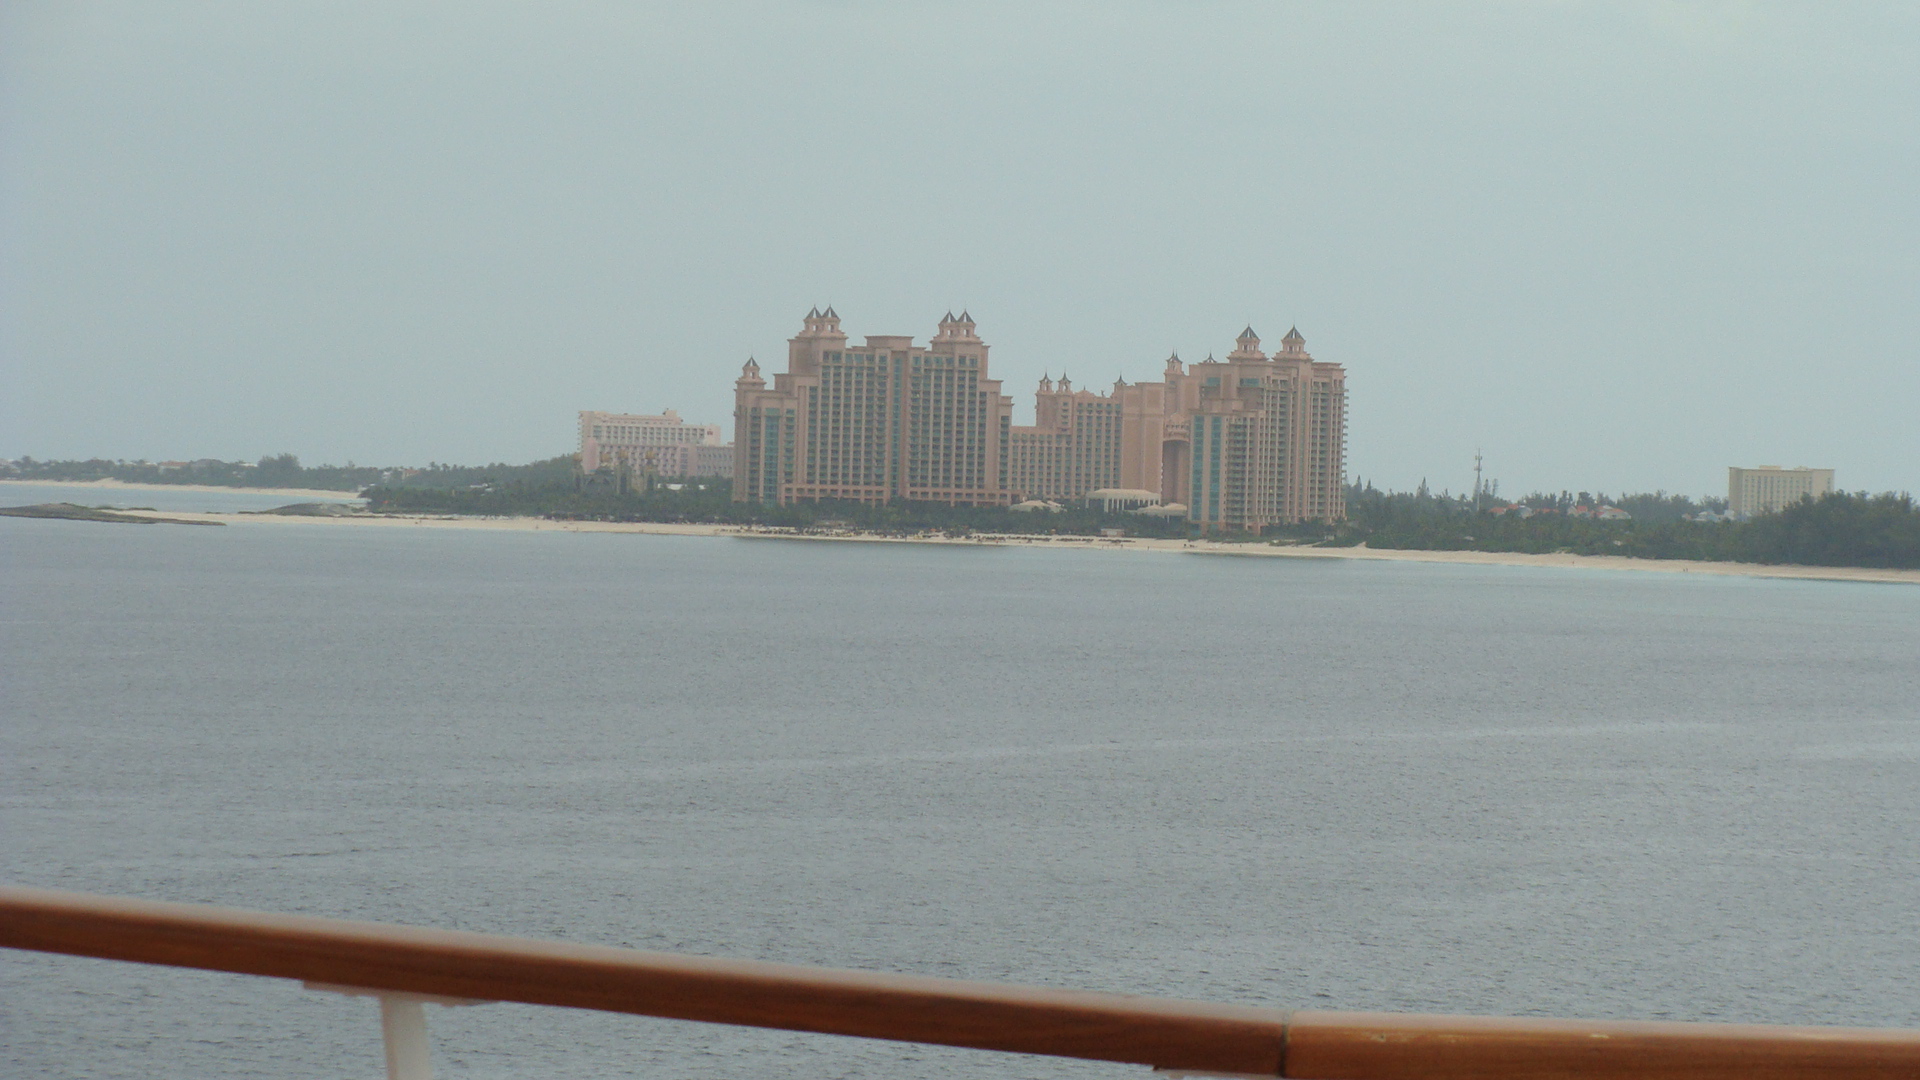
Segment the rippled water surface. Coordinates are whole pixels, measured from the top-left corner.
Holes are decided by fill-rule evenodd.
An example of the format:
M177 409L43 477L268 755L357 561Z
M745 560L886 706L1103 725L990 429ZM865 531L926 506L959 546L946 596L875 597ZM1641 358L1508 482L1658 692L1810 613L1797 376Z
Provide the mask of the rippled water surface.
M1920 1025L1920 588L1637 573L581 534L414 532L315 523L209 529L0 519L0 848L7 880L74 889L711 954L1286 1006L1820 1023ZM25 1077L377 1077L382 1069L374 1006L274 981L9 952L0 958L0 1074ZM503 1005L429 1012L443 1077L1144 1077L1143 1070Z

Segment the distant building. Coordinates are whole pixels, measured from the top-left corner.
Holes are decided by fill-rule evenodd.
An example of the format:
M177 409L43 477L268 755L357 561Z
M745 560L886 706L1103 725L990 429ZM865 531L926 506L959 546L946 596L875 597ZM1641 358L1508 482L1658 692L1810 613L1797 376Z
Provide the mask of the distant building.
M1168 358L1161 382L1116 382L1110 396L1074 389L1064 376L1057 385L1043 376L1036 394L1036 425L1013 428L1011 490L1018 498L1085 499L1100 488L1158 491L1164 504L1186 506L1189 519L1209 528L1255 531L1269 525L1344 518L1345 393L1343 367L1311 358L1297 329L1292 329L1272 356L1260 351L1260 340L1248 326L1225 360L1183 364L1177 355Z
M1567 511L1567 516L1574 518L1583 518L1605 520L1629 520L1632 516L1629 512L1609 505L1591 506L1581 504L1574 506Z
M1249 326L1225 360L1186 364L1171 356L1161 381L1130 384L1118 379L1109 395L1078 388L1066 377L1040 379L1033 426L1013 427L1010 401L988 375L986 347L969 315L947 316L925 349L905 336L869 336L863 346L850 346L835 311L809 311L800 335L790 340L787 369L768 384L751 358L736 383L735 499L778 503L816 499L939 501L956 505L1024 505L1086 500L1100 490L1142 492L1163 506L1179 506L1203 528L1256 531L1270 525L1344 518L1345 389L1342 366L1312 359L1295 329L1269 357Z
M896 499L964 505L1006 505L1011 402L988 375L988 346L977 336L971 316L946 314L926 348L914 346L911 336L868 335L862 345L850 345L834 309L809 311L800 334L790 340L787 367L769 387L751 358L736 383L735 500L780 503L826 499L881 503Z
M1343 369L1339 364L1316 361L1304 349L1304 339L1295 328L1284 337L1281 349L1269 356L1260 351L1260 340L1248 326L1224 361L1194 363L1179 386L1195 396L1191 412L1191 479L1183 493L1192 518L1205 526L1256 531L1265 525L1314 520L1336 521L1345 519L1344 470L1346 404Z
M1088 506L1109 514L1124 511L1132 511L1159 506L1163 501L1159 492L1141 489L1100 488L1089 492L1086 497Z
M1833 491L1834 470L1805 468L1785 469L1778 466L1761 466L1756 468L1729 467L1729 513L1737 517L1747 517L1777 511L1804 497L1818 498Z
M1048 377L1041 378L1035 399L1036 425L1011 428L1009 482L1011 491L1029 500L1081 499L1097 489L1119 488L1122 468L1123 432L1122 403L1085 389L1076 391L1064 372L1057 384Z
M579 414L581 471L591 474L603 467L624 466L636 472L662 476L699 477L727 477L732 475L733 448L722 441L722 429L718 424L699 425L686 423L672 408L657 416L584 411Z

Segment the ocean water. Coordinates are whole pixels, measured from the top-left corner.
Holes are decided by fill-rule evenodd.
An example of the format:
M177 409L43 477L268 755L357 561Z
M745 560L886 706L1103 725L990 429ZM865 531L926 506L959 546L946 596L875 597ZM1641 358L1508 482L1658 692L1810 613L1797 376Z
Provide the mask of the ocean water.
M1291 1007L1920 1026L1920 589L1898 586L1543 569L539 532L414 532L315 523L199 529L0 519L0 860L15 883L686 952ZM382 1069L375 1006L277 981L12 952L0 955L0 1073L10 1077L377 1077ZM1130 1068L497 1004L428 1012L442 1077L1144 1077Z

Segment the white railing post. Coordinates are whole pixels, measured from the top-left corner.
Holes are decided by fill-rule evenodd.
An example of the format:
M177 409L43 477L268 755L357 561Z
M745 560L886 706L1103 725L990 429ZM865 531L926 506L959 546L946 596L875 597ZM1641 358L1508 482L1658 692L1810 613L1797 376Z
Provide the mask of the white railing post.
M303 986L310 990L376 998L380 1003L382 1032L388 1080L432 1080L430 1045L423 1006L427 1002L451 1007L486 1004L481 1000L400 993L365 988L306 982Z
M432 1080L430 1050L423 1004L417 999L388 994L379 996L388 1080Z

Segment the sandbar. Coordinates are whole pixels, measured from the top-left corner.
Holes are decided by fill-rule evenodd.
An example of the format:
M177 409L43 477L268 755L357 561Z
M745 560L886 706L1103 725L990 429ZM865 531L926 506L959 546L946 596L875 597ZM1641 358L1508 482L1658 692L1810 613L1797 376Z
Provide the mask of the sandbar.
M358 491L287 488L268 488L219 485L172 484L129 482L107 478L90 481L31 479L0 479L0 492L15 484L22 487L68 487L107 490L208 493L253 494L300 499L358 499Z

